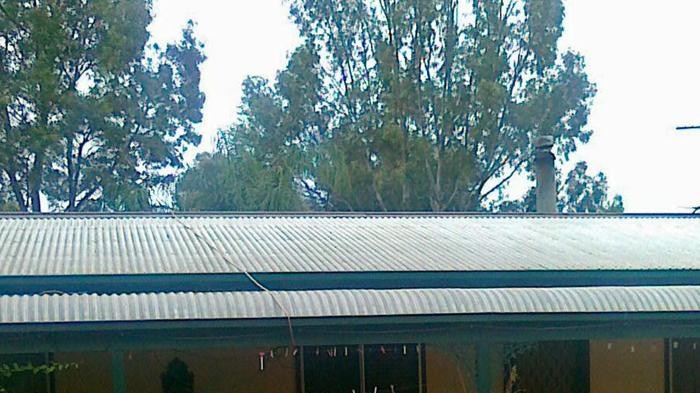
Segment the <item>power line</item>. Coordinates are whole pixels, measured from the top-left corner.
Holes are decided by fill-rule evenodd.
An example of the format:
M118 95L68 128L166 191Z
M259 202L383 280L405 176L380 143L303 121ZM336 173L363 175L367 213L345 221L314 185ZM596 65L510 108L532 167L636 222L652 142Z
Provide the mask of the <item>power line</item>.
M678 126L674 129L681 131L679 130L693 130L700 129L700 125L691 125L687 126Z
M171 211L171 215L176 222L184 228L193 234L193 236L213 252L221 257L226 263L239 270L259 289L270 294L274 302L281 310L285 314L288 324L291 346L296 348L296 344L292 324L292 317L289 311L278 298L275 293L265 286L259 281L253 277L253 275L241 266L239 266L234 262L222 251L217 247L208 241L205 237L200 234L198 230L186 223L177 216L174 211Z

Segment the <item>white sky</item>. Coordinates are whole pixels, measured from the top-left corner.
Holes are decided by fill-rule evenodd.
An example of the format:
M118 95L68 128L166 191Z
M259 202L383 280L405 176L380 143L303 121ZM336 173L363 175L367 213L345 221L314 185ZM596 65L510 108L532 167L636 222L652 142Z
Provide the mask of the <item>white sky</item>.
M592 170L602 170L607 174L612 192L623 194L627 212L685 212L688 206L700 205L700 131L678 132L673 129L676 125L700 124L700 48L697 43L700 36L700 0L565 0L566 8L565 33L561 43L563 48L574 48L586 57L588 74L598 87L589 124L595 133L591 141L573 158L587 160ZM212 149L216 131L233 122L240 97L242 79L251 74L274 77L276 71L285 65L287 54L300 42L296 30L287 17L287 8L282 0L229 1L211 0L155 0L155 19L151 29L154 39L160 42L174 41L188 18L198 22L197 36L205 42L207 59L202 68L202 89L207 95L203 123L198 127L203 136L202 150Z

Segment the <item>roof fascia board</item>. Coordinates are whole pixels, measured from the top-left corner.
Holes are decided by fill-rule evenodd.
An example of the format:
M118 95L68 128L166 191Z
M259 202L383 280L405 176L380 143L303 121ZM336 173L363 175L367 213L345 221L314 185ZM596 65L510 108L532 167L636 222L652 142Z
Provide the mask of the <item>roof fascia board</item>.
M434 288L495 288L617 286L696 285L700 285L700 270L586 270L530 271L439 271L363 272L252 273L256 279L271 290L387 289ZM161 292L192 292L253 291L258 290L243 273L218 273L214 274L163 274L40 276L0 276L0 295L22 295L56 293L94 293L107 294Z
M384 316L292 318L292 328L322 328L342 326L364 329L388 326L404 326L408 325L425 326L435 325L446 326L457 324L478 325L492 325L505 324L509 326L524 326L528 324L537 324L545 326L570 324L572 328L578 329L587 324L640 322L647 324L651 321L660 324L700 324L700 312L640 312L618 313L545 313L479 314L406 315ZM287 318L252 318L246 319L177 320L125 321L50 323L0 324L0 333L92 332L125 332L129 331L170 330L192 331L199 329L252 329L256 331L267 328L288 328Z
M339 345L417 342L428 343L525 342L550 340L615 339L630 339L695 337L700 326L700 320L696 317L691 320L674 320L667 317L655 320L612 320L605 323L595 321L584 324L571 324L562 322L513 324L512 322L487 324L461 323L446 324L442 323L350 326L339 325L313 326L295 325L296 345ZM127 331L64 331L0 333L3 344L0 348L0 353L114 350L115 349L132 350L245 346L290 346L288 327L278 324L276 326L235 328L158 329Z

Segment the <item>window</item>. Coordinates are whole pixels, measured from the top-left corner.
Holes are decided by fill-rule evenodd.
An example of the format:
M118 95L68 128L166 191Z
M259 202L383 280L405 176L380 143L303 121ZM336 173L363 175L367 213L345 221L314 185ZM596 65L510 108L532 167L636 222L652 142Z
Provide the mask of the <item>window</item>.
M363 384L365 393L420 393L419 384L426 379L423 374L425 367L421 364L423 358L423 347L415 344L387 344L385 345L349 346L317 347L305 347L302 368L304 375L304 393L361 393Z
M360 393L361 380L360 373L360 346L336 346L332 347L304 347L303 366L305 393Z
M687 339L672 339L670 345L670 354L669 365L671 377L669 382L670 384L670 393L696 393L700 392L700 339L696 338L691 338Z
M583 393L589 391L589 341L553 341L511 346L511 348L517 348L511 366L515 366L517 371L517 377L514 391L522 391L530 393ZM506 369L505 377L506 381L510 375Z
M365 385L367 393L419 393L419 373L422 369L418 363L420 357L418 353L420 349L414 344L400 345L377 345L365 347L365 375L366 381Z

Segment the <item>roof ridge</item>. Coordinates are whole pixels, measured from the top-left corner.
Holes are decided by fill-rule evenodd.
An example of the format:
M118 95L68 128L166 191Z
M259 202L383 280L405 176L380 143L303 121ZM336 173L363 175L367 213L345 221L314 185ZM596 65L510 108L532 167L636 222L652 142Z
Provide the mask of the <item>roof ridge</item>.
M0 219L16 218L27 219L74 218L86 218L115 219L124 218L171 218L175 215L180 218L335 218L455 218L559 218L563 219L580 218L619 218L700 218L700 214L682 213L569 213L552 214L532 213L503 213L481 212L421 212L407 211L385 212L332 212L314 211L306 212L302 211L264 212L238 211L205 211L201 212L153 212L55 212L37 213L15 212L0 212Z

